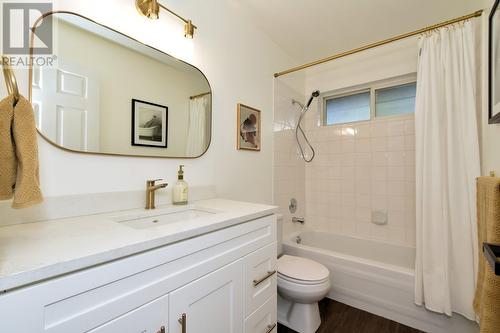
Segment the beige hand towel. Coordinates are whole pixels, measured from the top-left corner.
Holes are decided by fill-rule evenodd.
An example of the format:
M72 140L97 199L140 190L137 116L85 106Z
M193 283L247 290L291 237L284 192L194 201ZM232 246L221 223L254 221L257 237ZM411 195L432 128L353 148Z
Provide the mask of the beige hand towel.
M500 332L500 276L496 276L481 252L479 258L479 266L477 283L474 301L474 308L480 320L480 329L481 333L495 333ZM477 181L477 195L478 233L479 249L483 249L483 242L500 244L500 178L490 177L479 177Z
M39 174L38 149L36 128L33 110L30 102L21 96L16 104L13 108L12 103L8 103L14 99L11 96L0 102L0 119L2 124L0 126L0 142L2 146L0 149L0 157L2 160L0 184L0 199L7 199L14 196L12 208L24 208L39 203L43 200L42 194L40 189ZM11 152L14 148L14 154ZM10 122L10 126L6 125Z
M13 194L13 188L15 184L17 165L17 161L15 157L15 149L13 143L11 130L12 126L14 110L13 105L14 101L13 96L9 96L0 101L0 200L6 200L12 198Z

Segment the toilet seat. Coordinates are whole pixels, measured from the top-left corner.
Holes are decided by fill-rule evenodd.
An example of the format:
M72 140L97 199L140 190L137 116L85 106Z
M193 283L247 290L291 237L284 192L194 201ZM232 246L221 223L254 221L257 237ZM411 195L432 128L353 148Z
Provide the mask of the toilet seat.
M310 259L288 255L284 255L278 259L277 266L278 276L284 280L294 283L308 285L321 284L329 279L329 270L323 265Z
M278 280L282 280L286 281L300 285L319 285L329 281L329 277L327 277L322 280L316 280L312 281L306 280L302 280L289 277L278 272Z

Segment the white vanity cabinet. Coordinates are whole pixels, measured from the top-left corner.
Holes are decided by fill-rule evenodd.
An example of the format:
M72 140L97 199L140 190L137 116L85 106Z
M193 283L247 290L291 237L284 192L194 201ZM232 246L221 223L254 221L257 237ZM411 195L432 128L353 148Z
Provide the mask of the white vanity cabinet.
M269 215L177 242L103 264L15 289L0 294L0 332L25 333L116 333L213 333L264 333L276 331L276 221L275 215Z

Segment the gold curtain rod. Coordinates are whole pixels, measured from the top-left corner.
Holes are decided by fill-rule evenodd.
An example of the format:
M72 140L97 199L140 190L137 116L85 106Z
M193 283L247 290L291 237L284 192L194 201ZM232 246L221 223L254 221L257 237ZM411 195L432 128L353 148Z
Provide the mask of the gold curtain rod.
M206 93L202 93L197 95L190 96L189 99L193 99L204 96L212 93L210 92L204 92Z
M387 44L430 31L449 25L473 18L478 17L482 15L483 10L479 10L474 13L446 21L417 30L393 37L357 48L337 54L318 60L280 72L274 74L274 78L284 75L308 68L350 55L364 51L373 48Z

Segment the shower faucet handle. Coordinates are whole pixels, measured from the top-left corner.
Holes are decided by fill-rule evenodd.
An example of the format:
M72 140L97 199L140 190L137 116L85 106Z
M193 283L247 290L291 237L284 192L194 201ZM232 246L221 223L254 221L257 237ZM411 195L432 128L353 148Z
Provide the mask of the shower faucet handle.
M302 217L292 217L292 221L293 223L297 223L304 224L305 223L305 219Z

